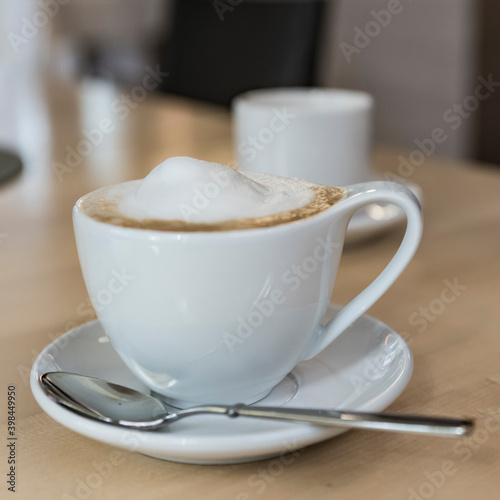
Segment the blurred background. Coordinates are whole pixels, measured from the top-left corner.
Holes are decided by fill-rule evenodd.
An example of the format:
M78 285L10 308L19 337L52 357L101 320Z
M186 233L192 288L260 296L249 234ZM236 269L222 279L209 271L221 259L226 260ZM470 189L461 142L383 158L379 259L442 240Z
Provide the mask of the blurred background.
M57 94L60 82L78 87L80 93L79 124L59 110L59 122L82 130L104 106L120 97L120 89L135 89L134 101L114 104L117 115L133 112L143 93L174 94L227 107L236 94L252 88L284 86L322 86L361 89L374 95L376 103L376 139L378 143L407 150L418 148L438 127L446 131L446 140L435 142L426 154L475 159L490 163L500 163L500 143L495 136L500 109L500 71L496 70L500 62L500 4L491 0L78 0L0 0L0 148L19 152L25 163L47 154L52 117L48 111L49 93Z

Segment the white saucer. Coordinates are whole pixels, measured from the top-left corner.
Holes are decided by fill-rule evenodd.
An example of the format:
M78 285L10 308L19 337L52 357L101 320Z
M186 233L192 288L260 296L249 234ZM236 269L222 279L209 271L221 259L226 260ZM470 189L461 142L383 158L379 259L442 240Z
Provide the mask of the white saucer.
M71 330L48 346L35 361L31 373L31 388L35 398L44 411L59 423L80 434L117 447L172 461L201 464L220 464L246 462L283 454L335 436L345 431L332 427L323 427L300 423L201 415L187 418L155 432L129 430L90 420L58 405L46 396L39 384L39 376L48 371L70 371L99 377L145 392L149 392L131 373L112 348L98 321L93 321ZM363 316L323 352L314 359L301 363L259 404L289 407L309 407L375 411L381 411L397 398L409 382L413 365L411 352L402 338L385 324L368 316Z
M383 203L369 205L356 212L349 223L345 240L346 244L356 244L372 237L386 232L397 226L406 220L404 213L400 208L392 204ZM401 182L413 192L421 204L423 203L423 194L421 188L415 184L405 180ZM386 180L381 177L377 177L371 180Z

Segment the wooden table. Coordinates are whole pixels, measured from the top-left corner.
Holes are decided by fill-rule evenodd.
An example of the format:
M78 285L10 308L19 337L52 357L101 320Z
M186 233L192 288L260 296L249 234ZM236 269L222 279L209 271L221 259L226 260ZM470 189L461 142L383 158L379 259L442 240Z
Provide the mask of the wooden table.
M39 113L22 150L27 162L23 175L0 188L1 414L1 423L7 423L7 386L16 386L17 446L17 495L11 498L42 499L104 498L263 499L341 498L388 499L497 499L500 489L500 286L500 174L492 168L450 162L431 157L412 173L404 172L406 178L420 185L424 192L425 231L417 256L389 292L369 312L403 334L415 355L414 377L400 398L390 407L390 411L475 416L479 425L473 437L460 441L360 431L351 432L300 451L294 461L272 476L272 460L231 466L194 466L165 462L110 447L80 436L54 422L42 412L31 395L28 380L31 364L42 348L69 328L91 319L91 315L82 315L80 306L88 300L78 264L71 221L71 208L77 197L100 186L141 177L167 156L187 155L226 163L232 159L229 114L223 109L178 98L149 95L124 118L116 115L109 106L122 92L105 83L88 83L75 87L53 82L39 86ZM346 249L333 301L345 304L383 268L397 247L403 231L399 229L368 243ZM68 147L77 149L83 138L104 119L109 119L115 130L102 134L102 140L58 177L53 169L54 162L65 164ZM398 172L398 152L379 150L375 159L380 172ZM101 472L99 486L90 488L82 486L104 461L114 464ZM2 498L6 491L7 447L1 445ZM440 295L450 284L455 284L455 300L445 305ZM249 479L257 473L265 477L265 486L257 488ZM5 444L6 425L1 428Z

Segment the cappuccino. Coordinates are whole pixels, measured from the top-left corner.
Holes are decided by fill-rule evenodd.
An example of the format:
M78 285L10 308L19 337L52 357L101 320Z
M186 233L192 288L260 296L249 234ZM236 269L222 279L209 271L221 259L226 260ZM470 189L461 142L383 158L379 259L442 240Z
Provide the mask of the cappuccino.
M317 185L299 179L287 178L256 172L238 172L227 166L183 157L175 157L167 160L153 169L145 179L127 182L99 189L83 197L77 205L81 211L96 221L130 228L182 232L207 231L223 231L270 227L309 218L326 210L345 197L345 193L341 188Z
M73 210L76 243L85 282L100 323L120 357L135 376L151 390L167 398L173 406L184 407L215 402L223 404L252 403L265 397L299 362L316 356L378 299L405 267L417 247L422 228L419 203L407 188L388 182L370 182L350 186L344 190L271 175L235 171L227 167L184 158L172 158L156 168L142 181L133 181L98 190L80 199ZM408 216L408 228L401 247L378 279L331 319L325 317L334 285L348 222L355 212L374 203L397 204ZM134 278L128 287L110 290L110 277L117 274ZM234 342L240 346L232 351L228 348ZM103 290L110 297L103 301Z

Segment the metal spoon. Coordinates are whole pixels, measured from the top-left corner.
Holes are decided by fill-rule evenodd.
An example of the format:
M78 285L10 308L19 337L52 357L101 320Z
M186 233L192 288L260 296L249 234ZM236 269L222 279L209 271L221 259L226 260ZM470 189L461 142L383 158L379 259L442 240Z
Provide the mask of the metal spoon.
M168 412L160 400L128 388L96 378L65 372L47 372L40 377L41 386L49 397L59 404L73 411L96 420L119 426L144 430L153 430L191 415L206 414L218 414L233 417L243 416L249 417L298 421L318 425L358 428L433 435L447 437L458 437L470 434L474 425L473 420L434 417L338 411L334 410L248 406L240 404L230 406L214 405L206 405L181 410L172 408L173 412Z

